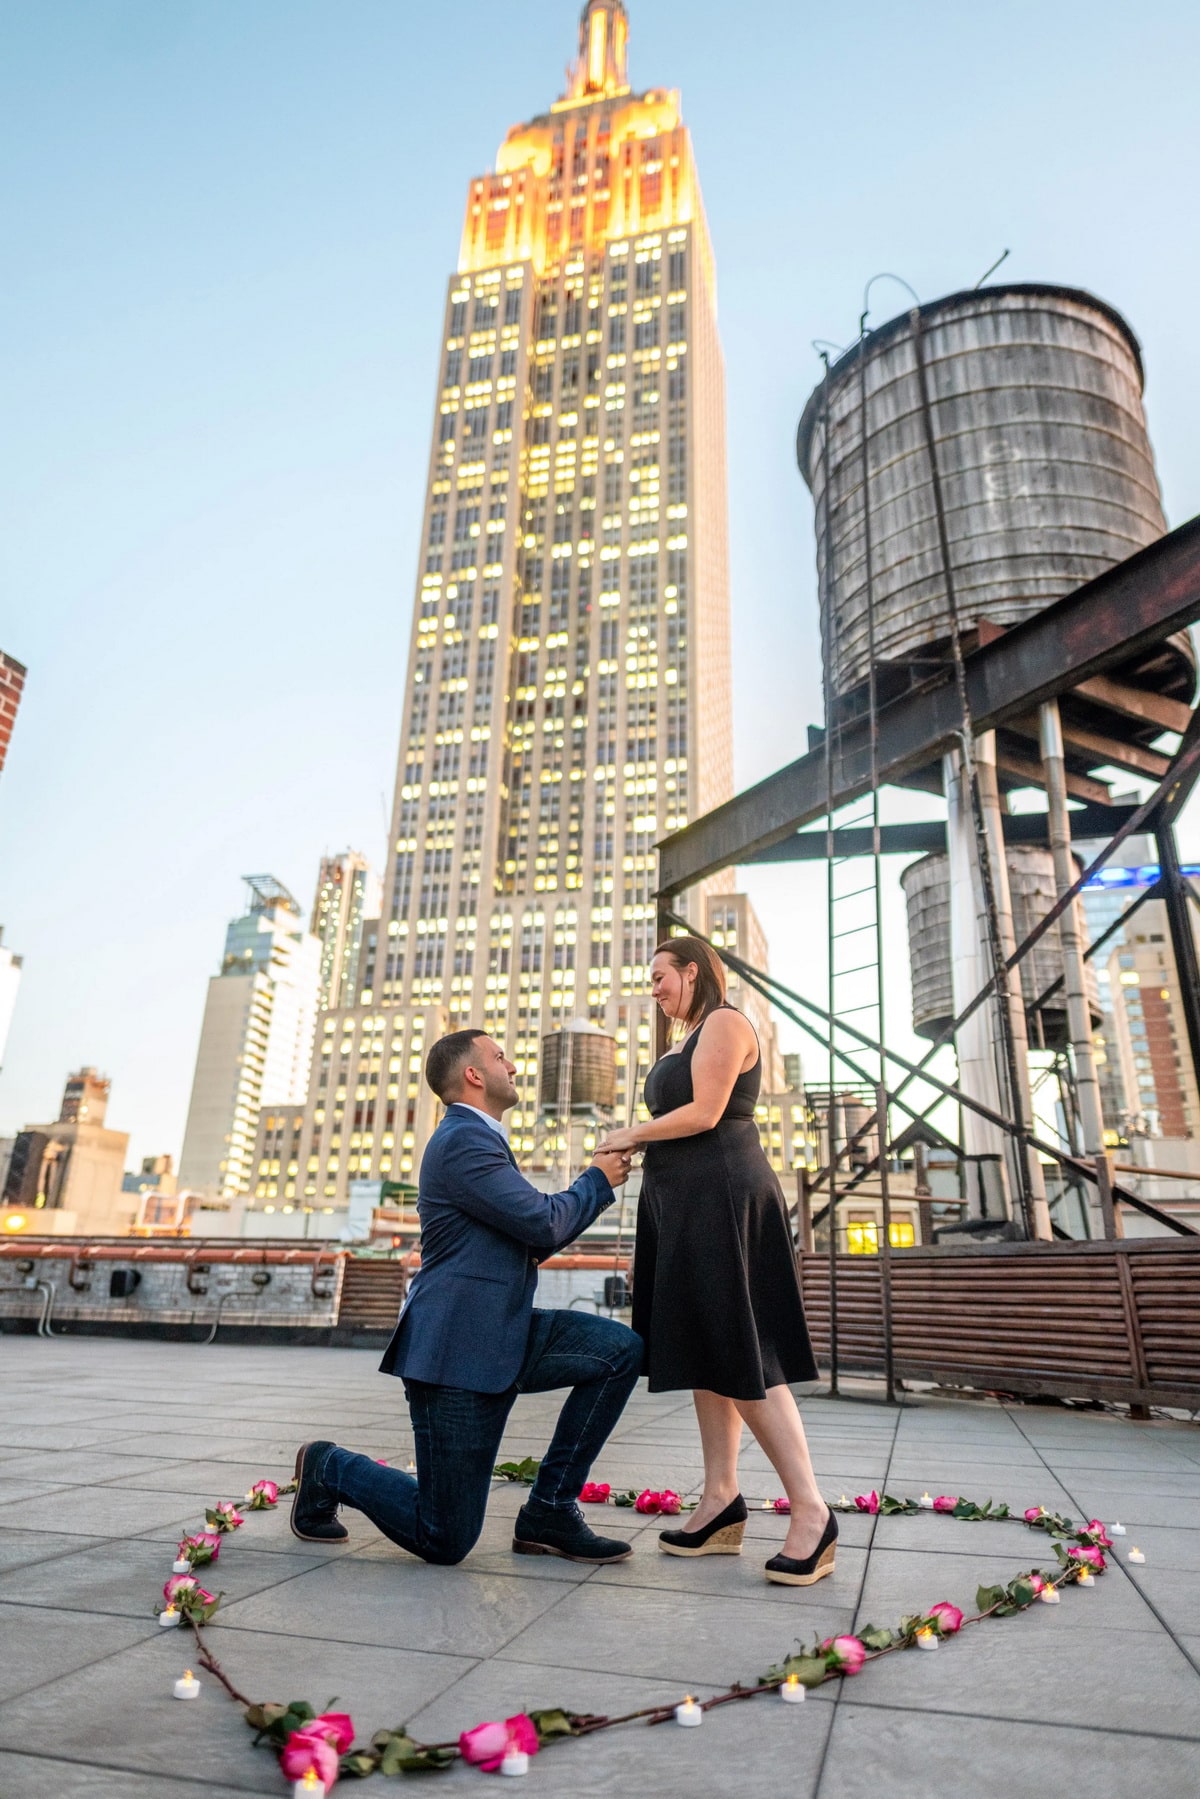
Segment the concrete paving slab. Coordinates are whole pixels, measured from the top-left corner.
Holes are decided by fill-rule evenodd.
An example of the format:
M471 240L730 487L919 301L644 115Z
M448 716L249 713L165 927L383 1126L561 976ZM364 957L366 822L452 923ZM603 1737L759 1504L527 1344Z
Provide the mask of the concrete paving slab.
M187 1646L172 1633L155 1631L159 1640L146 1641L0 1706L0 1749L23 1750L43 1741L61 1756L158 1775L185 1766L196 1779L257 1793L282 1794L286 1787L269 1751L252 1749L253 1736L235 1703L203 1672L201 1698L181 1705L170 1691L187 1660ZM234 1685L259 1701L306 1697L319 1709L335 1694L348 1704L368 1741L374 1729L398 1724L466 1670L463 1658L342 1644L299 1633L261 1637L229 1631L213 1646ZM49 1783L43 1790L47 1796L58 1791Z
M144 1775L120 1768L99 1768L89 1758L74 1763L49 1756L0 1752L0 1791L6 1799L41 1799L52 1792L59 1799L200 1799L241 1799L246 1792L260 1793L264 1790L258 1783L233 1786L158 1774Z
M204 1518L194 1496L175 1493L150 1494L103 1487L91 1488L79 1486L54 1490L6 1504L0 1512L0 1528L46 1529L86 1536L101 1535L112 1538L131 1536L158 1525L195 1525Z
M133 1539L89 1544L86 1550L0 1573L0 1602L45 1606L58 1604L94 1616L111 1614L151 1619L171 1570L173 1545ZM249 1547L223 1548L217 1562L198 1572L197 1578L208 1591L225 1593L225 1604L289 1580L323 1564L319 1559L302 1554L302 1545L293 1538L293 1555L266 1555Z
M548 1582L473 1572L466 1563L456 1568L433 1568L408 1556L394 1562L343 1557L312 1570L300 1580L224 1606L215 1622L227 1631L295 1630L297 1619L318 1619L326 1640L387 1647L434 1650L441 1654L479 1657L493 1654L560 1599L561 1588Z
M62 1555L77 1554L88 1540L72 1535L35 1531L11 1531L0 1526L0 1571L16 1568L27 1568ZM105 1548L107 1539L90 1539L90 1546L95 1549Z
M861 1587L868 1551L838 1544L835 1572L812 1586L791 1588L767 1582L763 1565L770 1554L778 1552L779 1544L747 1539L739 1556L672 1557L658 1550L654 1533L649 1533L632 1560L595 1571L594 1581L620 1588L648 1588L679 1593L711 1594L737 1602L752 1601L783 1607L827 1608L852 1605Z
M844 1683L840 1705L892 1705L909 1709L1057 1724L1074 1709L1098 1711L1111 1731L1200 1740L1200 1678L1179 1648L1164 1634L1061 1628L1059 1618L1066 1606L1101 1597L1103 1583L1093 1592L1067 1595L1058 1608L1037 1606L1022 1616L973 1627L932 1656L913 1651L889 1655L855 1680Z
M0 1741L27 1748L28 1742L13 1741L4 1735L3 1720L12 1702L64 1677L103 1664L107 1658L150 1636L158 1628L153 1618L89 1618L85 1631L78 1613L67 1609L0 1604L0 1631L5 1645L4 1699L0 1706Z
M793 1649L798 1639L811 1640L816 1629L824 1637L850 1629L853 1601L828 1595L823 1609L800 1605L790 1608L758 1596L732 1605L727 1598L700 1593L615 1585L594 1580L564 1594L559 1603L498 1651L500 1658L540 1663L554 1669L571 1667L617 1673L626 1672L635 1661L638 1674L689 1685L703 1682L723 1687L737 1680L748 1683Z
M1148 1740L1107 1730L916 1712L859 1704L837 1707L817 1799L879 1799L881 1785L892 1799L922 1799L929 1794L970 1795L970 1799L1018 1799L1052 1793L1073 1793L1084 1799L1124 1799L1151 1783L1163 1799L1184 1799L1196 1791L1196 1745L1189 1741Z
M915 1614L944 1599L973 1614L979 1585L1005 1584L1034 1567L1054 1574L1059 1568L1048 1541L1030 1536L1020 1556L1002 1552L999 1544L989 1550L985 1542L972 1554L873 1549L856 1620L860 1629L869 1623L894 1626L902 1616ZM1055 1609L1039 1607L1059 1631L1134 1631L1160 1634L1160 1624L1132 1583L1117 1569L1108 1569L1093 1587L1066 1592Z

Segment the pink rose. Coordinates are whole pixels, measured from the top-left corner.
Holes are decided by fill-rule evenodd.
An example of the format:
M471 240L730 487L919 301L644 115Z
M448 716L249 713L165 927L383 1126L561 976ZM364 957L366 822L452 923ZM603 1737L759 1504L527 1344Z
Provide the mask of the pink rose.
M277 1502L279 1494L278 1484L268 1479L262 1479L252 1484L251 1492L262 1496L273 1504Z
M229 1528L237 1528L244 1522L244 1518L237 1510L232 1502L218 1502L214 1509L227 1523Z
M1097 1572L1103 1572L1107 1565L1102 1550L1095 1544L1085 1546L1073 1546L1068 1549L1068 1558L1078 1563L1088 1565Z
M165 1584L163 1590L163 1595L168 1604L175 1604L180 1597L190 1597L193 1592L198 1590L198 1583L193 1575L179 1575L170 1577Z
M658 1509L662 1514L671 1515L677 1514L681 1511L682 1505L681 1497L672 1490L667 1489L658 1495L659 1503Z
M526 1714L518 1714L502 1722L486 1722L462 1733L459 1739L459 1748L464 1761L480 1767L482 1771L496 1771L510 1746L529 1755L537 1753L539 1745L536 1728Z
M661 1508L661 1493L649 1490L645 1490L637 1496L635 1503L635 1510L640 1513L657 1513Z
M1030 1524L1036 1524L1043 1515L1045 1509L1039 1506L1028 1508L1024 1511L1024 1520Z
M857 1509L861 1512L873 1515L877 1514L879 1510L879 1497L878 1492L873 1490L869 1495L862 1495L856 1496L854 1502Z
M1092 1544L1102 1548L1112 1548L1112 1540L1108 1535L1104 1523L1097 1519L1092 1519L1081 1533Z
M773 1509L776 1513L785 1514L790 1514L790 1502L788 1498L784 1497L779 1497L774 1500L773 1505Z
M185 1536L179 1546L179 1555L184 1558L204 1562L216 1560L220 1553L221 1539L220 1533L213 1531L204 1531ZM199 1558L188 1555L189 1548L203 1552Z
M933 1508L936 1512L949 1513L953 1511L958 1502L957 1496L943 1495L934 1498Z
M846 1675L854 1675L861 1669L867 1653L864 1644L856 1637L849 1634L825 1640L821 1645L822 1651L834 1658L834 1665L837 1670Z
M597 1483L588 1481L583 1487L579 1495L579 1500L584 1503L598 1504L607 1502L611 1493L611 1485L607 1483Z
M302 1780L310 1771L315 1772L325 1791L329 1790L337 1780L340 1771L339 1754L331 1741L321 1736L312 1735L306 1730L291 1733L279 1756L281 1770L288 1779L294 1781Z
M963 1615L961 1610L948 1602L940 1602L929 1609L929 1617L935 1621L940 1635L948 1635L956 1633L962 1627Z
M1035 1595L1041 1593L1045 1588L1047 1583L1036 1573L1031 1573L1027 1578Z

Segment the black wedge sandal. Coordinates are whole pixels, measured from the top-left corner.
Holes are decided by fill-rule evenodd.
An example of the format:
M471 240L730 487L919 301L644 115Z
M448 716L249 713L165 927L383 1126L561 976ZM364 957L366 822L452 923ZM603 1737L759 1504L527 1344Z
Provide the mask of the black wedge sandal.
M768 1582L800 1586L810 1585L834 1572L836 1545L839 1533L836 1516L830 1511L825 1528L812 1554L804 1558L793 1558L780 1554L770 1559L764 1566Z
M661 1551L670 1555L691 1557L712 1554L737 1554L741 1552L748 1511L744 1498L740 1494L727 1507L705 1526L693 1531L678 1529L660 1532L658 1542Z

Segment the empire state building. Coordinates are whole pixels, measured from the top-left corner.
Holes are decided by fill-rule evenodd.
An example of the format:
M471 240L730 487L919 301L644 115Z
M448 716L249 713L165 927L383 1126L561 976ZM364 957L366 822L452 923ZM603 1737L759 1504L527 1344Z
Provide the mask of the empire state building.
M522 1103L512 1120L517 1151L532 1149L541 1038L572 1020L587 1019L616 1039L621 1115L654 1052L645 969L654 945L655 841L730 796L732 785L724 392L713 262L691 142L675 90L632 91L627 74L627 15L622 0L587 0L565 95L506 135L493 170L470 182L458 264L447 291L382 919L364 937L358 1003L329 1012L318 1035L303 1157L308 1204L343 1201L348 1180L409 1178L434 1118L420 1075L423 1052L442 1030L477 1023L504 1043L517 1068Z

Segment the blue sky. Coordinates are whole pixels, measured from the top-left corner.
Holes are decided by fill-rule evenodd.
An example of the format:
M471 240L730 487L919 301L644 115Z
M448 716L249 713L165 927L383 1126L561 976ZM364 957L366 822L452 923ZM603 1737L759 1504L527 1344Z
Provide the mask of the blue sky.
M0 192L7 256L0 308L6 427L0 447L0 645L30 666L28 693L0 790L0 922L27 969L0 1087L0 1134L52 1114L68 1067L91 1060L113 1075L112 1123L133 1132L132 1155L179 1148L204 997L245 872L273 871L308 904L320 854L355 843L380 860L394 768L444 280L454 266L467 180L490 163L506 128L559 93L578 14L565 0L428 8L391 0L10 0L0 11ZM1144 344L1150 424L1172 524L1200 506L1200 447L1193 427L1200 358L1189 298L1197 291L1195 88L1200 12L1175 0L1129 8L1104 0L840 8L631 0L633 82L680 87L695 139L718 264L728 390L738 785L802 750L804 723L819 718L811 508L793 461L794 424L819 371L810 340L853 336L867 278L894 269L927 299L972 283L1007 246L1006 276L1089 287L1124 311ZM752 878L780 975L821 994L807 945L821 888L814 871L776 870ZM904 1044L903 932L891 953L891 1014ZM875 287L876 323L905 304L901 289Z

